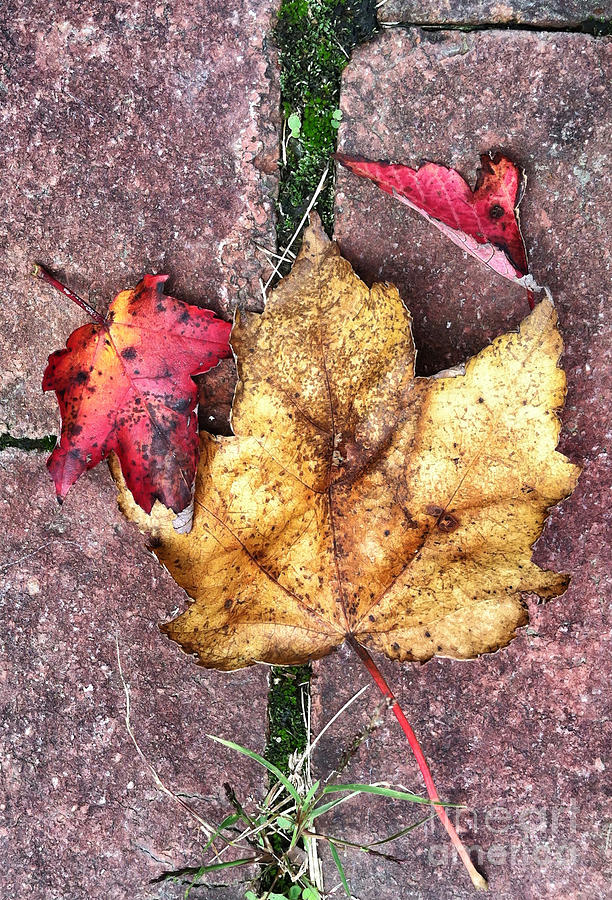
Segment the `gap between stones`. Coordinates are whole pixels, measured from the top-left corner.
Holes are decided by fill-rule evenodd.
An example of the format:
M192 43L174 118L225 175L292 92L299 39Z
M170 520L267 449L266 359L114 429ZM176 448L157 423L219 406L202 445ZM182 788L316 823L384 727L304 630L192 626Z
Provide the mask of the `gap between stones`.
M430 32L450 31L473 32L494 30L503 31L521 31L547 33L574 33L591 35L596 38L612 35L612 20L589 18L575 25L542 25L527 23L511 22L449 23L413 22L397 21L399 22L380 23L380 28L384 30L399 28L406 29L417 28Z
M39 438L27 438L29 437L18 438L11 435L9 430L0 435L0 452L9 449L19 449L34 452L51 452L57 443L57 439L55 435L49 435Z
M273 37L279 60L281 92L281 115L285 126L282 137L277 208L277 246L280 252L290 241L336 148L341 74L348 63L353 49L378 32L375 0L282 0ZM268 736L264 756L288 775L290 756L304 751L307 741L306 712L308 708L311 665L287 667L272 667L269 675L268 716ZM333 232L334 176L331 169L330 174L316 204L316 208L328 233ZM292 885L289 880L268 869L260 880L259 889L264 893L274 885L275 892L281 893ZM299 134L293 137L287 123L290 116L299 116ZM285 850L279 840L275 850ZM283 275L291 268L288 263L282 270Z
M351 52L357 45L368 40L377 32L376 0L282 0L273 36L279 59L281 94L281 113L284 122L296 114L300 119L299 137L285 136L285 152L281 154L277 214L277 245L280 252L292 238L336 146L338 119L334 117L339 107L341 73L349 62ZM271 667L268 710L268 739L265 757L287 774L290 754L304 751L307 737L304 719L311 669L309 665L294 667ZM319 197L316 207L329 234L333 229L334 179L331 173Z

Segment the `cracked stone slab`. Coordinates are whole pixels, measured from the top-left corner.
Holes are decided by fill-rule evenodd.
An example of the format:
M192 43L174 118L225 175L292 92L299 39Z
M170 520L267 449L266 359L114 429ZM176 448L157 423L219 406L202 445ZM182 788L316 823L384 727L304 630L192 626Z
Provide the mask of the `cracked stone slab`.
M1 727L0 732L0 896L49 900L125 900L179 900L186 887L151 883L162 871L201 863L203 836L196 822L157 787L147 764L154 766L164 784L183 798L207 821L217 823L231 810L224 793L223 782L230 782L241 800L263 797L266 787L263 769L206 739L212 733L260 750L265 742L267 675L263 666L230 675L203 670L158 631L157 623L185 604L184 594L144 547L143 538L117 511L114 486L103 466L90 473L59 507L55 500L42 455L7 450L0 455L0 517L4 536L0 564ZM126 731L126 704L116 656L116 636L131 697L131 726L147 762L140 758ZM215 889L213 897L234 900L243 871L237 868L214 882L235 882L230 889Z
M374 43L360 48L343 75L341 147L344 151L416 165L424 157L456 167L473 182L479 154L493 147L505 150L525 167L529 181L520 216L534 276L552 287L564 335L568 393L561 447L585 467L575 493L554 511L534 554L539 565L571 573L570 589L561 597L539 607L529 600L530 620L507 649L474 661L433 660L423 666L394 664L378 659L422 743L442 797L468 807L451 813L498 900L574 900L607 894L612 863L610 852L609 747L612 741L609 640L612 560L610 548L612 465L609 457L612 351L609 290L611 190L605 110L610 110L610 41L569 34L498 32L429 34L416 30L385 32ZM421 219L368 182L339 171L335 233L344 253L365 279L394 281L413 313L421 374L457 363L502 331L515 327L528 310L524 295L460 252ZM430 822L402 840L379 849L408 860L400 866L358 853L342 856L354 897L383 899L444 900L473 897L471 885L439 824ZM422 792L422 780L394 717L382 709L374 686L363 703L352 706L321 741L316 762L317 774L326 778L358 734L364 739L339 777L342 782L385 780ZM354 800L340 807L320 829L359 841L384 837L421 818L420 810L396 803ZM369 678L346 649L316 665L312 696L315 733ZM339 880L329 858L325 870L329 889Z
M254 243L275 246L273 203L277 188L279 97L278 73L267 45L276 5L265 0L180 0L157 4L53 2L9 0L4 6L5 25L0 32L1 87L0 127L3 133L3 189L0 199L0 246L4 260L1 323L0 428L9 428L14 436L38 437L56 431L59 422L53 395L42 396L40 384L48 353L63 346L70 332L84 321L82 312L29 277L34 260L45 265L102 310L117 292L136 283L144 272L166 272L172 277L167 288L182 300L211 306L229 318L235 306L258 308L261 302L260 276L266 277L266 262Z
M433 3L424 4L418 0L384 0L378 7L378 17L381 24L405 23L415 25L451 25L516 24L559 28L576 26L591 20L609 20L612 15L612 5L609 0L543 0L439 0Z

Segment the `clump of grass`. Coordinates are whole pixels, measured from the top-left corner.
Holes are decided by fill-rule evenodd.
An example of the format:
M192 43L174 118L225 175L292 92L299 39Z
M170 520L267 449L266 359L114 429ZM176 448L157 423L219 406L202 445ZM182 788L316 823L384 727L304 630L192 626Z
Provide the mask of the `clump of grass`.
M337 871L339 884L347 898L352 897L349 882L338 849L353 849L396 862L407 861L384 852L382 848L430 820L430 814L395 833L373 842L357 843L329 833L324 824L325 816L342 804L363 795L372 794L398 801L430 806L429 799L386 783L366 784L354 783L344 784L312 782L310 766L312 750L327 729L362 692L363 688L331 720L312 743L308 740L304 751L293 753L284 772L267 758L237 743L213 735L208 738L247 757L266 769L271 778L271 786L263 801L250 808L244 807L228 784L225 788L232 810L211 833L203 849L211 860L200 865L162 874L156 881L177 880L186 884L185 899L200 885L204 886L203 878L227 869L258 864L263 867L263 876L256 886L249 887L244 894L245 900L322 900L326 897L318 851L320 843L327 846ZM309 735L309 715L305 715L305 729Z

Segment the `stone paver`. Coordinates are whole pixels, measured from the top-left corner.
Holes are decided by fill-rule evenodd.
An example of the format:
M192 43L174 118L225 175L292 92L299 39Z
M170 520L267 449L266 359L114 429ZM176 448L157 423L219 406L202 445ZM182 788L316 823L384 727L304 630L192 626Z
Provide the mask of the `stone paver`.
M396 23L444 25L448 24L469 25L496 24L524 24L545 27L561 27L576 26L591 20L609 20L612 15L612 5L609 0L438 0L432 3L424 3L420 0L385 0L378 8L378 18L381 23Z
M416 165L424 158L456 167L473 185L480 153L503 148L527 171L527 189L521 208L521 223L535 280L552 288L566 344L564 366L569 376L563 447L581 457L607 449L608 407L601 397L612 392L611 326L607 311L611 288L609 225L612 208L612 178L608 163L611 96L612 39L569 34L536 34L524 32L438 33L397 30L383 34L375 43L358 49L343 78L340 150ZM515 325L528 311L525 293L466 256L417 215L367 181L339 171L335 231L344 253L367 280L384 278L396 284L412 312L420 373L429 374L464 360L494 336ZM512 73L512 79L502 82L503 73Z
M265 0L176 0L159 4L10 1L4 4L0 37L3 189L0 196L0 248L4 261L1 325L0 427L8 426L14 435L36 437L55 431L58 424L54 397L41 398L40 381L49 351L61 347L71 330L85 319L80 311L28 277L34 260L42 262L64 278L72 288L103 308L117 291L135 283L146 270L171 274L169 288L182 299L216 307L229 316L235 305L259 306L261 294L258 281L266 262L253 243L275 246L273 214L278 134L278 75L267 46L276 4Z
M612 591L609 502L612 468L609 460L612 345L609 317L609 225L611 209L606 116L609 112L610 42L577 35L500 32L429 34L400 30L382 34L373 44L358 50L343 79L341 149L414 164L423 157L453 165L472 179L480 151L504 148L527 169L528 185L521 217L534 276L553 290L566 343L568 394L561 448L586 467L576 491L552 517L535 551L539 563L573 575L568 593L547 605L529 607L531 620L508 649L470 663L439 659L422 666L382 664L422 742L443 796L469 805L470 811L457 812L461 834L474 850L499 900L539 900L561 896L570 900L607 895L612 865L607 834L612 817L609 795L610 702L609 608ZM365 277L395 281L413 312L421 372L431 372L460 361L505 328L513 327L528 310L524 296L455 249L418 217L363 180L341 172L338 183L336 233L345 254ZM444 900L472 896L471 887L459 864L452 860L446 835L436 823L388 850L409 859L402 867L361 855L346 855L347 870L356 898ZM383 725L362 745L341 780L388 780L421 790L421 778L392 716L385 715ZM368 678L345 649L317 665L313 692L317 728ZM368 813L346 804L326 830L361 839L392 832L418 817L414 811L367 802ZM316 766L321 774L334 767L344 747L373 714L379 701L372 687L367 704L348 712L321 744ZM331 865L327 871L330 886L338 880Z
M229 810L222 783L229 781L243 798L261 796L266 786L260 770L205 739L210 732L260 749L265 742L266 670L261 666L230 675L202 670L159 632L156 623L184 604L184 594L144 547L141 535L116 513L115 492L104 466L91 473L59 508L40 455L8 450L0 456L0 517L3 533L0 603L1 636L0 825L0 896L51 900L95 898L142 900L182 896L178 886L163 888L148 882L166 869L199 863L197 824L159 790L130 740L125 726L125 698L118 672L115 641L118 637L125 678L131 687L133 730L145 756L168 787L184 796L205 819L217 821ZM213 880L222 883L240 877L235 874ZM236 897L236 886L226 896Z
M47 358L85 318L81 311L29 277L32 261L42 262L101 309L119 289L133 284L146 270L170 273L169 290L184 300L210 305L228 318L236 306L257 308L261 301L259 277L267 271L254 243L273 246L279 99L278 74L267 45L276 5L262 0L195 0L155 4L10 1L3 8L0 32L3 191L0 196L0 245L4 262L0 331L0 431L8 426L13 435L36 437L58 430L56 397L42 395L40 385ZM262 772L206 741L206 733L219 733L261 750L265 741L267 673L263 667L232 675L202 671L159 633L156 623L184 605L184 596L146 550L143 539L117 512L114 487L104 466L86 475L58 508L42 455L8 451L0 453L2 548L0 556L2 644L0 787L1 896L53 900L96 898L148 900L183 896L181 887L149 884L164 869L199 862L197 825L157 789L129 739L123 718L125 703L114 651L117 633L132 694L132 724L144 753L170 787L186 793L201 815L214 821L228 809L222 782L233 782L239 796L261 796L266 786ZM204 417L224 420L228 403L214 387L232 380L229 363L204 387ZM216 899L235 900L239 870L215 878L234 887L209 889Z

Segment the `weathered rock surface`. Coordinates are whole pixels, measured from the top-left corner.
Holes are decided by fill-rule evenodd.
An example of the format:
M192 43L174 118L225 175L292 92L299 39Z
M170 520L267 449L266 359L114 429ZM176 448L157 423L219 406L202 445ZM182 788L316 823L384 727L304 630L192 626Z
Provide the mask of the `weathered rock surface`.
M612 6L609 0L478 0L437 0L433 3L424 3L419 0L384 0L377 10L380 23L433 24L437 25L456 24L462 25L503 24L526 24L544 27L549 26L560 27L575 26L593 20L608 20L612 14Z
M146 271L170 273L169 290L183 300L209 306L228 318L236 306L257 308L261 302L259 279L267 266L253 244L273 246L278 132L278 74L267 44L276 5L260 0L200 0L155 4L10 1L3 8L0 42L4 179L0 203L0 246L4 262L0 331L0 430L36 438L58 430L56 397L42 394L40 385L47 358L85 318L81 311L29 276L34 260L42 263L102 310L118 290L134 284ZM266 784L261 771L207 741L206 733L220 734L261 749L265 740L267 673L263 668L229 676L203 671L158 632L156 623L184 605L184 595L146 550L143 539L117 512L114 489L104 466L84 477L59 509L41 454L0 453L1 517L3 532L0 642L2 646L0 785L1 896L53 900L96 898L148 900L183 896L182 886L150 884L163 870L199 863L202 834L193 820L158 789L128 736L124 719L125 698L117 667L115 635L132 693L132 726L144 754L170 789L183 794L204 818L215 821L228 810L222 783L230 781L242 797L261 796ZM210 880L234 886L215 888L214 898L236 898L239 869Z
M579 35L497 31L464 34L452 32L434 34L416 30L384 32L374 43L359 48L343 77L340 150L415 165L423 158L455 167L473 184L481 153L501 148L526 170L527 190L519 211L532 274L552 290L566 346L564 365L569 377L563 448L576 453L578 460L606 449L609 424L608 399L612 394L612 327L608 313L611 292L609 224L612 213L612 177L610 173L607 111L612 105L612 40ZM461 252L419 216L369 182L339 170L335 234L345 255L368 281L386 279L396 284L413 315L420 373L428 374L456 364L483 347L492 337L516 325L528 311L525 293Z
M572 575L567 594L541 607L530 603L530 623L506 650L469 662L435 660L421 667L380 661L424 747L442 796L470 807L452 814L499 900L539 900L562 896L568 900L607 895L611 868L610 846L609 749L612 740L609 642L612 559L609 542L612 465L609 457L612 353L609 307L609 248L606 236L612 206L604 113L609 107L610 42L581 36L504 32L427 34L416 30L383 33L372 45L359 49L343 77L341 150L415 165L422 157L454 166L473 179L479 152L503 148L526 168L529 183L520 214L534 276L553 290L565 339L568 394L561 448L585 467L575 494L554 512L535 550L537 563ZM417 216L364 180L339 173L336 235L345 254L366 278L395 281L413 313L421 372L432 372L462 360L504 329L514 327L527 311L525 296L459 251ZM376 848L408 859L402 866L357 853L343 855L353 893L359 898L430 900L471 897L474 893L439 823L429 823L395 844ZM343 782L387 780L421 792L422 779L392 714L380 713L378 693L372 686L363 705L352 706L320 743L317 770L325 776L376 712L383 722L361 745L340 777ZM352 801L341 807L323 830L360 841L385 836L420 818L420 810L395 803ZM336 657L317 664L313 691L316 727L320 727L368 678L345 648ZM331 863L326 873L330 887L339 879Z
M8 450L0 455L0 518L3 533L0 602L2 676L0 684L1 723L0 740L0 896L50 900L96 898L148 900L183 896L184 887L149 883L163 871L200 863L202 836L196 821L161 791L131 741L125 723L126 702L115 650L118 641L125 680L131 689L131 727L146 759L157 771L163 782L208 821L218 822L230 809L222 784L229 781L242 799L261 797L266 788L262 770L205 738L212 733L261 749L265 741L267 677L263 666L229 676L202 669L159 632L156 623L184 605L184 595L144 546L144 539L118 512L111 478L103 465L84 478L59 508L41 455ZM216 883L234 882L241 870L209 877ZM214 896L236 897L236 884L225 893L216 890Z
M276 6L266 0L200 0L155 4L10 1L4 6L0 45L3 99L0 114L4 174L0 205L0 248L4 261L1 325L0 424L17 436L40 436L57 430L55 397L41 395L40 382L49 352L62 346L73 328L84 321L82 312L29 276L34 261L42 262L102 310L118 290L135 284L145 271L170 273L169 290L181 299L214 307L229 317L235 305L257 307L261 302L259 279L266 265L254 242L274 247L273 211L278 135L278 74L268 51L268 36Z

